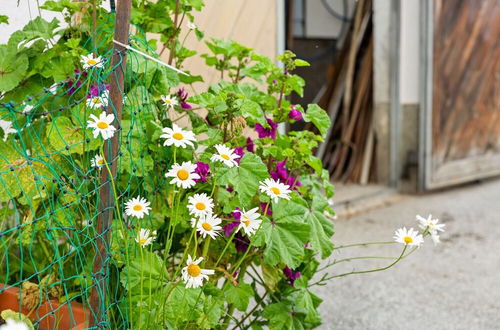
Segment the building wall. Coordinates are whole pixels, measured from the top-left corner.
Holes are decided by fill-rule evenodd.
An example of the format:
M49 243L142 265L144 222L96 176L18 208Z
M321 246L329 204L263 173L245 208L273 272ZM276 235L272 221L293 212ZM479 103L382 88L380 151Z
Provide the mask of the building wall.
M195 23L205 34L205 39L214 38L222 38L235 40L245 46L253 48L256 52L270 57L274 59L277 55L278 35L277 23L278 15L278 10L277 1L273 0L206 0L205 6L201 12L195 13ZM205 79L205 83L197 83L195 87L204 87L217 81L219 77L214 69L206 67L203 58L196 56L185 61L185 67L190 70L193 75L202 75ZM200 54L209 52L208 48L203 41L198 41L194 35L187 38L186 45L187 48L197 50ZM163 59L168 58L168 52L165 52Z

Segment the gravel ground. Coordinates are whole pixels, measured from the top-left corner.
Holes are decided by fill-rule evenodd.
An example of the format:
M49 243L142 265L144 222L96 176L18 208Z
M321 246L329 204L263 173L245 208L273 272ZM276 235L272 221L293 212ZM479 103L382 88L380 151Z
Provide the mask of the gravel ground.
M441 235L442 244L435 246L429 238L419 250L390 269L381 272L337 278L322 287L316 287L317 294L325 300L320 308L324 324L319 329L423 329L427 330L464 329L500 329L500 179L420 196L413 196L391 206L379 209L348 219L337 219L333 243L339 245L359 242L392 240L394 230L399 227L416 227L415 214L426 216L431 213L446 224L446 232ZM399 245L378 245L339 250L332 256L338 259L353 256L397 256L401 251ZM343 262L327 270L334 274L361 269L388 264L383 262Z

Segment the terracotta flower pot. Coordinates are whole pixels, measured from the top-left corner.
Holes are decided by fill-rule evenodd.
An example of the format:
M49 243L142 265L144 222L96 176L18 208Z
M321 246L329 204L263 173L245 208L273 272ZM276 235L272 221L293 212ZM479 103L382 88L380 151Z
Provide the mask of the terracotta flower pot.
M48 301L45 301L35 310L28 316L32 321L37 322L40 330L59 329L63 329L78 330L86 328L87 321L89 318L89 311L84 309L82 304L77 302L65 303L60 303L56 300L52 300ZM19 303L20 290L16 287L12 287L2 291L8 285L0 284L0 311L10 309L16 312L21 312L26 315L30 312L22 308ZM70 313L69 305L71 305L71 311Z

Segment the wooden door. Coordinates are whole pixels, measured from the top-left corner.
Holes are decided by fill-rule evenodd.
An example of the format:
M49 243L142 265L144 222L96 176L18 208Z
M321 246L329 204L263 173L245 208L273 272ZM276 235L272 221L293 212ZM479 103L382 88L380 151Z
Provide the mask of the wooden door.
M424 190L451 185L500 174L500 0L429 0L424 7L426 19L423 34L426 43L423 56L426 73L424 77L423 131L425 138L422 155L425 163Z

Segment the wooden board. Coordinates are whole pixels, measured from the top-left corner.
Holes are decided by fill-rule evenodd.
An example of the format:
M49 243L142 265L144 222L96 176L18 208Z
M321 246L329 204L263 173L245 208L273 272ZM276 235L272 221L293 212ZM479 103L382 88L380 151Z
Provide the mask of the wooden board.
M432 12L432 63L431 79L432 85L429 117L430 121L431 139L427 145L430 149L427 184L427 188L440 187L494 175L500 174L500 0L433 0L430 8Z

